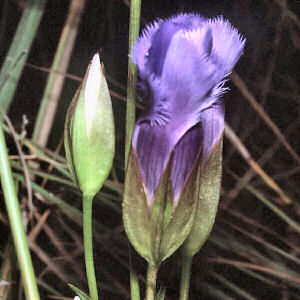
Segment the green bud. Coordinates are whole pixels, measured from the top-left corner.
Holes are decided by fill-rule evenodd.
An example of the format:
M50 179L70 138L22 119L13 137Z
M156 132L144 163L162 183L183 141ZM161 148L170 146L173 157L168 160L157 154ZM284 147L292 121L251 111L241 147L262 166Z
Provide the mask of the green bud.
M100 59L97 53L93 58L87 70L84 78L71 103L67 113L65 125L65 145L66 155L70 171L76 183L84 194L94 196L102 186L110 171L113 162L115 143L114 124L111 100L106 80L103 71L103 67L100 63Z

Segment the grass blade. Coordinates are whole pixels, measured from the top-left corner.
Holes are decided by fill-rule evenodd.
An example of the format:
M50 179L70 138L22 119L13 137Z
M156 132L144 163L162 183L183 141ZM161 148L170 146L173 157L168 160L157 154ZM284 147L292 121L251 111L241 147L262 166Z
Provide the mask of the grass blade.
M0 75L0 106L5 113L8 110L14 95L19 80L30 50L33 40L35 36L43 13L46 0L30 0L27 5L19 24L10 48L3 65Z

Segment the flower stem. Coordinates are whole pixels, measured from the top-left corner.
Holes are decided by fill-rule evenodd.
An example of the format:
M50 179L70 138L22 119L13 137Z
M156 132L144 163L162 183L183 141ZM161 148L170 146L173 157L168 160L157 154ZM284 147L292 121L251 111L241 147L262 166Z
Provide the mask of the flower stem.
M189 298L190 279L191 273L192 257L190 256L183 255L182 260L182 270L181 277L180 296L179 300L188 300Z
M131 300L140 300L140 296L139 281L136 271L134 269L130 268L130 286L131 296Z
M149 264L148 266L147 277L147 281L146 296L145 300L153 300L155 299L156 289L156 284L158 268L159 268L158 266L153 264Z
M131 140L134 125L135 121L135 109L136 87L135 83L137 75L137 67L132 61L131 57L129 55L128 68L127 98L126 109L126 121L125 144L125 171L126 169L130 150ZM131 52L132 47L138 37L139 33L140 22L141 6L141 0L131 0L130 10L129 39L129 52ZM130 278L131 296L131 300L140 300L140 295L139 282L138 277L134 269L130 268Z
M26 299L31 300L38 300L40 299L33 267L25 232L22 220L19 204L16 193L10 165L3 131L2 124L0 124L0 164L1 184L4 197L14 243L16 253L22 278Z
M83 225L84 247L85 260L87 279L88 283L90 299L93 300L98 300L98 296L96 280L94 265L93 258L93 252L92 229L92 205L94 196L88 195L83 195Z
M130 277L130 284L131 300L140 300L140 291L138 275L136 271L136 269L133 262L133 252L131 246L129 244L129 259Z
M135 107L136 89L136 85L135 83L137 75L137 68L129 55L128 68L128 74L127 93L126 116L126 122L125 145L125 169L127 165L128 157L130 151L131 139L133 129L135 121ZM131 0L130 15L129 38L129 52L131 52L132 47L138 37L140 24L141 0Z

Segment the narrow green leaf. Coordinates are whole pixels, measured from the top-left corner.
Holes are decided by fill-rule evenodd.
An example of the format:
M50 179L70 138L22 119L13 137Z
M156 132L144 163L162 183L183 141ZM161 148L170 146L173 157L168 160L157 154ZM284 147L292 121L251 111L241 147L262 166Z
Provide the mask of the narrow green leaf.
M32 261L26 235L24 228L22 216L13 178L6 145L2 124L0 126L0 169L1 185L10 226L19 267L21 273L26 299L39 300L40 298L38 290Z
M27 4L22 17L20 21L12 43L8 52L5 60L1 69L0 78L0 106L5 113L8 110L14 95L21 75L35 36L43 13L46 0L30 0Z
M80 300L91 300L89 296L78 288L71 284L68 284L68 285L80 298Z

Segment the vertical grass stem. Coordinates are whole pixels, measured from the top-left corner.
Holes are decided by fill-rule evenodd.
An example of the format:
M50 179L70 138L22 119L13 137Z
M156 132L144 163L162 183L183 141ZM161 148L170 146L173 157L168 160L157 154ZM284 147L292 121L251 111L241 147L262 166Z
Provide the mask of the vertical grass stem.
M33 267L23 223L19 204L16 193L11 168L8 157L2 123L0 129L0 164L1 184L9 220L14 243L15 250L17 255L18 262L21 273L25 295L27 300L38 300L40 299Z
M35 36L43 13L46 0L30 0L27 4L11 45L2 66L0 74L0 84L1 88L0 95L0 107L5 113L8 110L16 90L16 88L24 67L33 41Z
M131 57L129 55L128 68L127 98L126 111L126 121L125 144L125 171L126 169L130 150L131 140L132 134L135 121L135 108L136 88L135 84L137 75L137 67L132 61ZM139 33L140 22L141 6L141 0L131 0L130 13L129 36L129 52L131 52L132 47L138 37ZM140 295L139 282L138 277L134 269L132 264L130 264L130 278L131 296L131 300L140 300Z
M127 97L126 114L126 122L125 145L125 166L127 166L128 157L130 148L132 133L135 121L135 109L136 87L137 68L129 55L128 70ZM141 0L131 0L130 13L129 38L129 52L131 52L132 47L138 37L139 33L140 22L141 4Z

